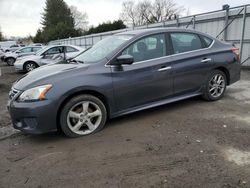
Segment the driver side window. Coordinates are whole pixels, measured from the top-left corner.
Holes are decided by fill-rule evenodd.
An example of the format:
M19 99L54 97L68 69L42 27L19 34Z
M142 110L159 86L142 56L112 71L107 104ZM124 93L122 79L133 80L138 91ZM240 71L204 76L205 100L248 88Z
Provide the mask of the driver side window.
M45 52L45 55L52 55L56 54L63 53L63 47L61 46L59 47L55 47L51 48Z
M135 62L143 61L157 58L165 56L166 54L165 35L163 34L159 34L155 35L152 35L139 40L131 45L126 49L122 52L122 55L129 55L133 56Z

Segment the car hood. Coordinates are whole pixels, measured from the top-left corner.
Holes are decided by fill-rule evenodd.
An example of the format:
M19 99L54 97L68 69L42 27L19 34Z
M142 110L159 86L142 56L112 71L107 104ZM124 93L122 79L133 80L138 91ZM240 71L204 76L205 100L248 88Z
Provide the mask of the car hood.
M18 54L14 52L7 52L6 54L5 52L5 57L17 57Z
M23 77L16 81L12 88L14 88L18 90L24 90L41 85L48 84L54 84L51 82L55 82L62 79L64 77L72 75L73 75L72 72L73 70L75 75L76 73L76 68L78 72L83 70L84 69L88 69L88 65L80 64L72 64L70 63L66 64L58 63L60 64L56 64L43 66L34 70L23 76Z

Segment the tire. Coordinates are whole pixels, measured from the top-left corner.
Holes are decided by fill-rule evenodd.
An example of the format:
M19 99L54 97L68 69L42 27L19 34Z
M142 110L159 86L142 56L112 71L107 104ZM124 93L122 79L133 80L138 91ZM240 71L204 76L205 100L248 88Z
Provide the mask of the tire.
M29 72L37 68L38 66L36 63L32 62L27 62L26 64L25 62L24 69L26 72Z
M60 116L60 125L63 132L66 136L73 138L77 137L84 136L95 133L101 130L105 125L107 118L107 111L105 106L101 100L94 96L90 95L79 95L69 100L63 107Z
M214 70L214 71L210 73L206 82L206 84L203 93L203 98L208 101L215 101L220 99L223 97L226 90L227 84L227 78L223 71L218 70Z
M16 60L15 58L10 57L6 59L6 61L7 65L12 66L13 66Z

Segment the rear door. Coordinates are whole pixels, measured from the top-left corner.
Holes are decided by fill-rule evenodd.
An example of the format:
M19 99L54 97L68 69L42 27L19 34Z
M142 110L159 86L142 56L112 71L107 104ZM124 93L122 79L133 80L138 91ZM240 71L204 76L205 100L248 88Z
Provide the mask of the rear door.
M188 92L195 92L199 90L205 82L210 68L213 61L213 55L210 54L209 47L213 41L207 37L208 43L207 45L203 38L199 35L194 33L180 32L169 33L170 40L172 44L172 66L174 73L174 94L178 95L179 94L184 94Z
M130 55L134 57L134 62L132 65L114 66L111 67L112 71L113 82L114 88L114 92L118 110L123 110L137 106L144 105L148 103L156 101L165 98L170 95L172 95L173 89L173 83L171 66L171 62L170 58L166 57L169 51L166 47L165 34L157 34L155 35L151 35L138 40L123 51L120 55Z

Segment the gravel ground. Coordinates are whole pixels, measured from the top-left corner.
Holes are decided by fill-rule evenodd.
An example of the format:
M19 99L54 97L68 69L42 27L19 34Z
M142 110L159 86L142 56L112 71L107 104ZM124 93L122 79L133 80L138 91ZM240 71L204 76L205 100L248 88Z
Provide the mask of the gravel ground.
M205 102L198 97L133 114L109 121L105 129L97 134L77 139L69 139L57 133L35 136L27 135L20 133L7 137L12 130L10 120L6 110L7 95L12 83L23 74L12 73L12 68L1 65L5 73L0 79L0 123L2 138L0 142L1 155L0 168L0 187L127 187L209 187L213 188L220 187L250 187L250 76L250 72L242 71L242 81L229 87L224 98L216 102Z

